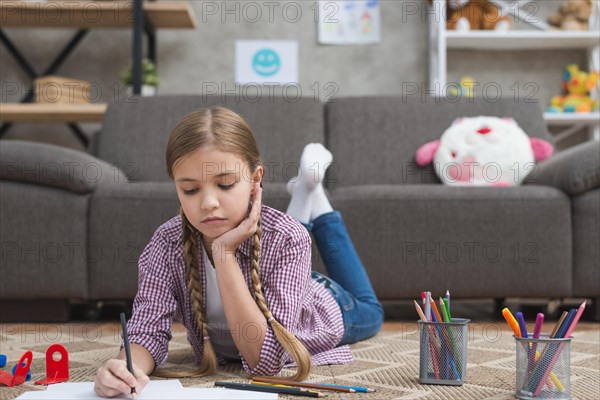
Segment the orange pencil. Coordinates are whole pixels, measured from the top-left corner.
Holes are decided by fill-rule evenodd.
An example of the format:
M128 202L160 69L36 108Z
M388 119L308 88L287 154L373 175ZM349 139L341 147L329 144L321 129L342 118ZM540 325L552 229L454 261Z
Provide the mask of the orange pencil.
M444 321L441 316L433 299L431 295L430 296L430 302L434 313L438 322L444 322Z
M507 307L502 310L502 314L506 321L513 331L516 338L521 338L521 334L519 326L517 321L513 315Z

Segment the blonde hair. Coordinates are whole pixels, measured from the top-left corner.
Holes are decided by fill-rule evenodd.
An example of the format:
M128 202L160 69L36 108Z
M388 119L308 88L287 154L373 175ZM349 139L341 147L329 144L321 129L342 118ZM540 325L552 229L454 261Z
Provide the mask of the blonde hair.
M167 172L173 180L173 167L178 160L196 150L205 146L213 146L222 151L235 153L244 160L252 173L261 163L257 144L249 126L240 115L224 107L212 107L193 112L184 117L173 130L168 141L166 153ZM183 252L187 282L193 312L203 339L204 350L199 368L191 372L155 371L154 376L174 378L211 375L217 372L217 358L208 333L208 325L203 304L204 294L200 280L198 231L189 221L181 208ZM260 279L260 253L261 221L259 217L258 228L253 237L252 262L251 277L256 303L273 330L278 341L291 356L297 365L297 372L289 379L302 380L309 375L311 367L311 355L304 345L272 316L264 296Z

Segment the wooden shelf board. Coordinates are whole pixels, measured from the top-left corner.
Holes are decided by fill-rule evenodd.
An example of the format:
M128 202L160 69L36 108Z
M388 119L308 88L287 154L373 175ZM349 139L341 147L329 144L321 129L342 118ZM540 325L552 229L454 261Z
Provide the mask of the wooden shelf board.
M48 2L34 1L0 1L0 28L110 28L119 29L131 27L133 23L132 6L131 1L92 1L88 0L74 1L57 1L53 0ZM193 10L189 2L185 1L153 2L144 1L144 7L145 15L152 24L155 29L196 29L197 23Z
M0 103L0 121L5 122L59 122L63 123L74 122L102 122L108 105L104 103L76 104L53 104L31 103Z
M445 35L447 39L447 47L451 49L505 50L561 49L589 49L600 45L600 32L596 31L527 31L510 31L506 32L484 31L472 31L468 32L446 31Z

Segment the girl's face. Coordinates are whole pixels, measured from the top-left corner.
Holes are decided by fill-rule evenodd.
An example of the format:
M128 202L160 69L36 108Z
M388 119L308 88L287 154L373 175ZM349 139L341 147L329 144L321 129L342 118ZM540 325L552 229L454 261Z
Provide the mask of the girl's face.
M253 173L242 158L233 153L221 151L212 146L207 146L199 149L181 158L174 164L173 174L180 203L188 220L197 230L201 232L206 245L210 245L213 239L235 228L247 215L251 198L251 189L254 182L260 182L263 170L260 165Z

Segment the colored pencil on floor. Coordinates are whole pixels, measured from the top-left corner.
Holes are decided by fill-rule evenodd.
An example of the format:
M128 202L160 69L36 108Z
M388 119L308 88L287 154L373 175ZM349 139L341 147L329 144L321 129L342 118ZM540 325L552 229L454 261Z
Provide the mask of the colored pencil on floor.
M278 378L256 377L252 377L253 381L264 383L273 384L278 384L296 387L318 389L352 393L358 391L352 387L341 387L343 386L325 384L306 382L300 382L292 381ZM366 390L368 388L362 388Z
M245 384L221 381L217 381L213 384L216 386L232 389L271 393L286 394L309 397L325 397L325 395L319 392L310 391L300 388L290 388L278 387L274 386L270 387L261 385Z

